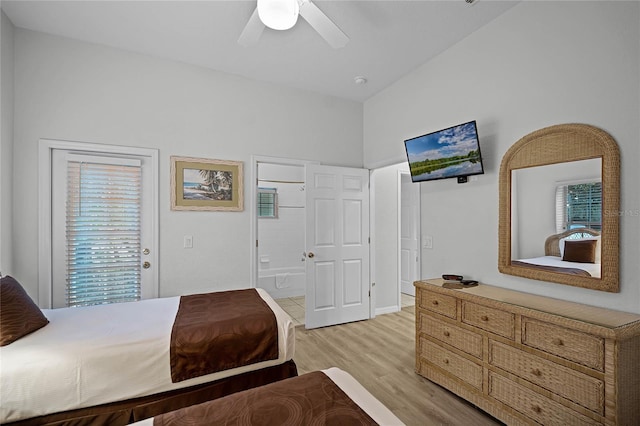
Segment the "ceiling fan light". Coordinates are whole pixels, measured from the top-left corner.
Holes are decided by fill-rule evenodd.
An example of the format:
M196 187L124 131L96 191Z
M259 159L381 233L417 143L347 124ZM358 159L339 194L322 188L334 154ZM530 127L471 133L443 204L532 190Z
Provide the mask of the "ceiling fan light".
M257 0L258 15L265 26L277 30L286 30L291 28L296 24L299 13L299 7L298 0Z

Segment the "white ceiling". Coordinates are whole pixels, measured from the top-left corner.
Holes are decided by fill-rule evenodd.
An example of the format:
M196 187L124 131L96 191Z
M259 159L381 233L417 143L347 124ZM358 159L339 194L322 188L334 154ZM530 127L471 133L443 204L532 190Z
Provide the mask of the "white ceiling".
M237 40L256 5L255 0L211 1L33 1L29 0L13 1L2 0L1 7L15 26L197 65L254 79L358 101L364 101L514 6L518 1L477 0L471 5L462 0L363 1L339 0L334 1L316 0L315 4L345 32L350 40L346 47L333 50L301 17L293 29L285 31L265 30L257 44L250 47L239 46ZM366 76L367 84L355 84L355 76Z

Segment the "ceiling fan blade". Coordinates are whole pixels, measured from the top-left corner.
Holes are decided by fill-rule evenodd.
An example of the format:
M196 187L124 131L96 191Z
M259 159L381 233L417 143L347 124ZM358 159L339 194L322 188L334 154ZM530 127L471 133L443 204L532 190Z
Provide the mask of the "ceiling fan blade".
M326 40L331 47L336 48L344 47L348 43L349 39L317 6L308 0L302 0L300 4L300 15Z
M256 43L259 39L265 28L264 24L263 24L258 15L258 10L256 8L250 18L242 32L238 40L238 43L243 46L247 47Z

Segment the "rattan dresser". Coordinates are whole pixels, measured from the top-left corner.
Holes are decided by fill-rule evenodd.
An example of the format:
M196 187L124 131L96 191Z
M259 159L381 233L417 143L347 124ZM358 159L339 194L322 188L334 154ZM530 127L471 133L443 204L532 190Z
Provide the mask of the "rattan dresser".
M416 281L416 372L453 392L509 425L528 424L561 425L640 425L640 315L593 307L509 290L482 284L476 287L456 290L442 287L443 279Z

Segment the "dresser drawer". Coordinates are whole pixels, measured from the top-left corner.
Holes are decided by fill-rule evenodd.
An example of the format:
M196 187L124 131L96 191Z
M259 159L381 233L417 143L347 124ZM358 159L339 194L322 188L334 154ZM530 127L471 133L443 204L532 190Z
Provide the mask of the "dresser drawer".
M511 347L495 341L489 341L489 363L494 366L500 368L572 401L601 415L604 415L604 383L597 379Z
M478 358L482 358L482 336L454 325L445 322L424 313L420 313L420 328L422 332L438 340L446 343L454 347L472 355Z
M598 425L599 423L556 402L546 397L524 387L506 378L491 372L489 374L489 395L539 423L545 425L554 425L569 426Z
M604 340L596 336L543 322L523 317L522 322L522 344L533 347L558 356L600 371L604 371Z
M515 329L515 318L514 314L474 303L462 301L462 321L467 324L477 327L507 338L514 340Z
M481 366L469 360L443 348L431 342L422 336L420 339L420 355L422 360L434 365L447 372L457 377L472 386L480 390L482 389L483 370Z
M456 298L453 297L425 291L421 291L420 294L419 306L423 308L451 318L456 320L457 316Z

